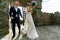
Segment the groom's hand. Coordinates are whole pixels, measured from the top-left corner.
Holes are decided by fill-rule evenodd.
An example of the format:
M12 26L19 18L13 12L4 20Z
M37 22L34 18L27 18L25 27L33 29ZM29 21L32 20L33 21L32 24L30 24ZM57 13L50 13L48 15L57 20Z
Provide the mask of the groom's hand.
M11 17L11 19L14 19L14 17Z

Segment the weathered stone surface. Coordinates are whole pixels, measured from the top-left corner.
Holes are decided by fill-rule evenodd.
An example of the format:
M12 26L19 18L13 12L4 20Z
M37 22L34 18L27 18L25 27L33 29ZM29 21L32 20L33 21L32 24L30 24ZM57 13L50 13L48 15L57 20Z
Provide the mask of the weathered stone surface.
M37 27L37 33L38 31L39 38L35 39L36 40L60 40L60 25L52 25L48 26L43 26ZM10 28L10 33L1 39L4 40L11 40L12 34L11 30ZM31 40L26 37L28 36L25 36L20 40ZM16 32L19 32L17 30L17 29L16 27ZM17 40L18 40L18 39L17 38ZM18 33L17 33L17 34L18 34Z
M43 26L37 27L38 35L39 33L39 38L35 40L60 40L60 25L53 25L51 26ZM28 40L30 40L25 37L21 40Z

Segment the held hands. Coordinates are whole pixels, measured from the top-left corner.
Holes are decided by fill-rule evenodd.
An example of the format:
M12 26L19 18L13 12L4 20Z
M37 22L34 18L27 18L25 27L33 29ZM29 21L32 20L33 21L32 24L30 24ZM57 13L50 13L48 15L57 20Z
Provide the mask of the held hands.
M14 19L14 17L11 17L11 19Z

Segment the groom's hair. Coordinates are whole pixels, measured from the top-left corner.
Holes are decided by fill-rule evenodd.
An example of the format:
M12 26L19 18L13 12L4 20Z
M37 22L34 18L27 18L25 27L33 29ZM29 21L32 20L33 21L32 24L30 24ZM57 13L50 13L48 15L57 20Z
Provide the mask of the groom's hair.
M17 3L19 6L19 1L15 0L13 3L13 4Z

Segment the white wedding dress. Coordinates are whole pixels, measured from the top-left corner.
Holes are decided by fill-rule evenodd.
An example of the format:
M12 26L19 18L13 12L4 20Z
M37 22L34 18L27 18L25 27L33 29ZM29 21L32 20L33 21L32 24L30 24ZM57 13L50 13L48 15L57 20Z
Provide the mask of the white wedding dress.
M34 39L38 38L38 36L34 23L32 16L30 12L27 12L26 16L26 20L25 23L26 21L25 26L27 26L28 27L27 36L29 39Z

